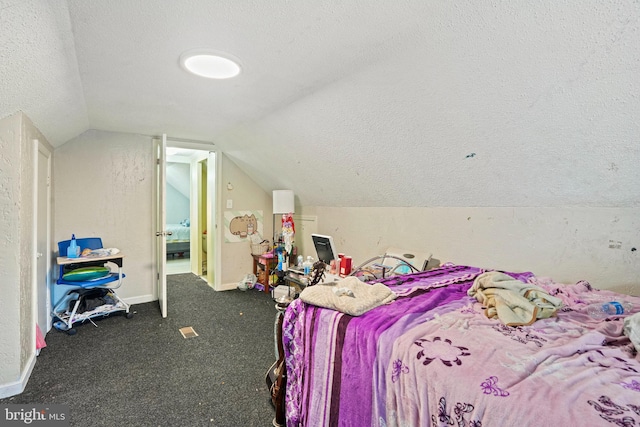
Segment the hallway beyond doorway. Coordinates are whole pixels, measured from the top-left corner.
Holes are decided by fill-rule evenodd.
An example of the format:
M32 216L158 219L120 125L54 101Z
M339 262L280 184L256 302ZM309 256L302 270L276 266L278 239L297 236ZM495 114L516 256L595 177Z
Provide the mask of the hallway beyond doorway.
M190 273L190 258L169 258L166 262L166 268L165 273L168 275L187 273Z

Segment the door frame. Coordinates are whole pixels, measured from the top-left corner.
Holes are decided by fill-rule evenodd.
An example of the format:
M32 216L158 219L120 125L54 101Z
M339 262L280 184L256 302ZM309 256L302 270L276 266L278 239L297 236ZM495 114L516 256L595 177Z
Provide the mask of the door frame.
M207 188L206 215L204 227L208 234L206 255L207 267L206 280L209 286L217 290L221 290L221 259L220 250L222 242L221 231L222 212L220 204L221 172L221 153L213 143L189 140L177 139L167 137L167 147L180 148L197 151L191 158L190 167L191 176L190 189L191 212L190 219L192 227L191 239L191 249L194 248L194 239L198 241L198 248L202 237L198 232L200 221L198 214L198 206L194 208L194 204L198 203L195 193L201 190L201 183L199 183L199 162L207 161ZM194 260L191 265L192 270L197 267ZM197 275L202 277L201 271Z
M211 142L191 140L170 137L163 134L166 142L164 155L160 160L154 150L154 163L164 161L164 165L158 165L166 168L166 147L176 147L206 152L207 164L207 209L206 228L208 233L213 229L213 233L207 240L207 284L216 290L220 290L221 278L220 264L221 256L220 252L222 229L219 225L222 218L220 206L221 154L216 145ZM157 224L159 190L157 185L153 195L153 217ZM159 260L156 260L154 273L159 281L159 270L158 266ZM154 253L158 254L158 239L154 235ZM153 137L154 144L163 137ZM192 211L191 218L192 227L194 223L194 216ZM165 275L165 289L166 287L166 273ZM196 237L201 240L201 235ZM192 181L191 186L195 185ZM162 231L158 228L157 232Z
M45 329L41 331L44 336L52 327L51 309L52 265L52 209L51 205L52 169L52 153L42 142L37 139L32 139L34 156L33 161L34 166L33 171L33 230L36 230L33 234L32 291L34 296L35 306L33 310L34 324L38 326L41 314L47 319ZM46 205L44 210L45 220L45 246L42 253L38 247L39 227L41 210L39 204L39 197L41 189L39 185L40 171L40 154L43 154L46 160ZM44 287L40 286L38 282L38 266L40 258L44 258L45 276L45 282ZM45 292L45 307L40 307L40 297L42 292ZM35 350L35 331L33 337L33 344Z
M224 233L223 225L223 213L221 197L222 181L221 177L222 171L222 154L220 151L211 149L209 153L207 165L207 197L208 201L207 206L207 230L213 230L213 237L207 239L207 283L217 291L222 291L221 273L222 259L221 253L222 243L222 237Z

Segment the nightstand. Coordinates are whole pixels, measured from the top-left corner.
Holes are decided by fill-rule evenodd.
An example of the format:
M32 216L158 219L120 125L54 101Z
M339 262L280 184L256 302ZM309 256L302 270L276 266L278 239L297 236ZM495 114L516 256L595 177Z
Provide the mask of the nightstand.
M278 260L276 257L267 257L263 255L252 255L253 259L253 274L257 277L257 282L263 285L266 293L270 292L270 283L271 273L277 268Z

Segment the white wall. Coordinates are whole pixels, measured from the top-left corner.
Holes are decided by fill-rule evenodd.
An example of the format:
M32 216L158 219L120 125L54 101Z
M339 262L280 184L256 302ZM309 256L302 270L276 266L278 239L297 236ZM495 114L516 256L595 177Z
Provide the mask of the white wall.
M272 200L271 193L267 193L231 160L226 155L222 155L221 190L221 205L226 206L226 200L232 200L234 210L262 210L264 217L264 230L263 237L272 240L273 223L271 214L272 210ZM234 288L243 277L252 271L253 261L248 241L236 243L225 243L223 238L221 254L222 258L221 266L222 270L222 277L221 281L224 288ZM229 190L226 184L231 184L233 189ZM222 234L225 230L219 230Z
M151 137L145 136L91 130L55 149L54 168L56 183L54 197L56 203L55 242L70 238L73 232L78 237L102 237L104 247L118 247L125 255L123 269L127 277L118 293L123 298L133 298L133 303L154 300L155 283L153 279L154 255L152 246L155 236L152 213L152 199L154 188L154 157Z
M36 154L33 140L38 138L48 149L53 149L24 113L17 113L0 121L0 215L2 219L0 223L0 260L2 260L2 276L0 283L0 397L22 392L35 361L35 311L37 307L37 300L33 290L33 280L32 265L35 254L33 234L34 214L34 169Z
M16 159L20 159L20 113L0 121L0 210L2 217L0 224L0 259L2 259L2 280L0 280L0 293L2 297L2 308L0 312L0 358L2 365L0 372L0 384L4 384L17 381L21 371L21 357L22 349L21 340L22 328L15 329L16 319L20 319L20 312L23 307L21 295L24 290L21 277L20 204L20 168L15 167Z
M587 280L596 288L607 289L640 296L640 209L636 208L356 208L339 208L315 207L319 219L317 231L333 236L338 250L354 257L356 264L385 251L389 247L398 247L416 251L432 252L434 257L446 262L513 271L530 271L537 275L550 277L561 283L574 283L580 280Z

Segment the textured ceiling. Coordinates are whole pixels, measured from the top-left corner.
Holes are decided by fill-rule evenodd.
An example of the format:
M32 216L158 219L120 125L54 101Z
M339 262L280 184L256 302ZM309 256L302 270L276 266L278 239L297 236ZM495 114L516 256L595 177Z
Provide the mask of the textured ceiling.
M302 205L333 206L639 206L640 120L640 5L639 1L553 0L534 2L409 0L284 1L140 0L0 0L0 118L23 110L56 147L89 129L93 129L213 141L266 190L291 187ZM235 80L200 79L181 70L178 61L184 50L210 48L227 52L241 59L243 71Z

